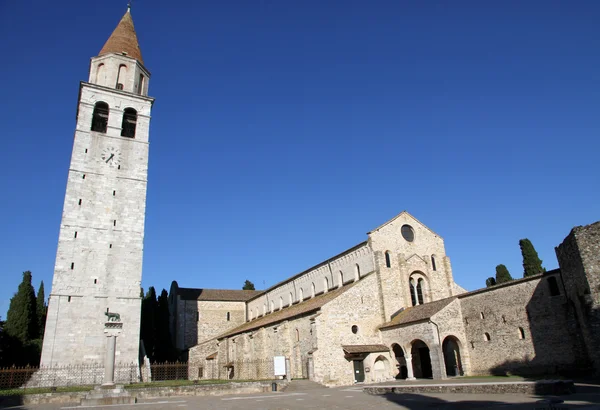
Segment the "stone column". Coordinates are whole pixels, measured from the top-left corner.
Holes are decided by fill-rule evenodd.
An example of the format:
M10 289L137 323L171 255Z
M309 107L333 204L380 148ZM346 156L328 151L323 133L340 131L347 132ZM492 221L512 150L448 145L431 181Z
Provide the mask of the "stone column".
M414 376L412 362L412 354L405 354L405 358L407 369L407 380L416 380L416 378Z
M114 387L115 383L114 378L115 358L116 352L116 338L122 333L123 323L119 321L109 321L105 323L104 333L107 338L105 361L104 383L101 385L108 388ZM118 320L120 320L119 316Z
M103 386L109 387L110 386L114 386L114 367L115 363L116 341L116 336L109 334L107 338L107 346L105 360L105 364L104 381Z

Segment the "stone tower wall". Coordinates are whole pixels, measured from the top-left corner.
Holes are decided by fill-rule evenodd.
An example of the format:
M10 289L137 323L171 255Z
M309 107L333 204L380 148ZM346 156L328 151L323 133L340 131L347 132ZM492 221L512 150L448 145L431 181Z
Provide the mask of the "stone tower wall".
M124 363L138 362L141 298L140 300L148 159L148 134L152 99L146 97L82 82L73 150L70 163L53 280L49 301L47 325L43 343L41 364L45 366L99 363L103 361L106 341L103 332L107 309L120 314L123 322L123 333L117 340L116 361ZM91 132L92 115L96 101L107 102L110 108L107 133ZM123 111L127 107L134 108L138 113L135 138L120 137ZM107 164L101 157L107 150L118 153L113 164Z
M574 312L572 328L577 335L582 344L579 350L582 354L581 361L589 358L591 366L596 373L600 373L600 221L590 225L574 228L561 244L556 248L556 252L566 293L568 300L569 308Z

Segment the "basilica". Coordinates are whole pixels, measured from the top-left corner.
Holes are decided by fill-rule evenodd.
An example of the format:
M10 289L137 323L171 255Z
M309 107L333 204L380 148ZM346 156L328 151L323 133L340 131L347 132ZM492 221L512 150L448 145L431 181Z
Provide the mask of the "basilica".
M249 363L272 363L274 357L285 357L285 377L307 378L328 386L348 385L400 379L437 378L487 374L563 374L600 371L600 222L574 228L555 250L560 269L469 292L454 282L451 261L446 254L443 237L405 211L370 231L364 241L299 273L291 272L274 286L262 291L186 288L173 281L169 298L171 332L175 346L187 354L191 378L270 378L274 373L257 365L250 373ZM129 8L96 56L91 58L87 81L80 81L75 131L44 338L41 362L43 367L99 364L110 350L121 363L139 362L142 265L151 116L154 99L149 96L150 72L144 62ZM119 335L107 339L106 330L118 327ZM119 318L108 324L105 318Z
M202 369L197 377L212 378L223 375L222 366L234 373L236 364L280 356L287 357L290 378L307 378L328 386L334 386L404 379L427 378L441 379L463 375L518 374L523 376L593 372L599 370L596 328L600 287L600 222L573 230L556 249L560 269L490 287L468 292L454 282L451 265L441 237L406 211L369 232L366 240L261 292L253 291L180 288L174 281L171 288L171 314L176 346L188 351L190 367Z

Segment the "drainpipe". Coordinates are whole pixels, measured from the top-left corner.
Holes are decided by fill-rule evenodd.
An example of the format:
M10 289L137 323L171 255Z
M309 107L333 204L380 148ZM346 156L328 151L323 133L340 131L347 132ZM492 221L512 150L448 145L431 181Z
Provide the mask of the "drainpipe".
M442 345L441 340L439 328L438 324L436 323L430 318L428 323L435 325L437 332L438 344L439 348L438 355L438 360L440 364L441 378L443 379L447 378L444 369L445 371L445 365L443 357ZM440 356L440 352L442 353Z

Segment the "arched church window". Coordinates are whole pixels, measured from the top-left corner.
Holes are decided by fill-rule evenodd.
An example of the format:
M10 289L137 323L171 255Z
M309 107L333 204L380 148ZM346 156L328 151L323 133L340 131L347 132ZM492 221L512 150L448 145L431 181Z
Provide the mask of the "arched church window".
M431 256L432 270L434 271L438 270L436 268L436 263L435 256L433 255Z
M416 306L417 304L416 291L415 287L415 283L413 279L410 279L410 291L412 306Z
M108 120L109 114L109 107L107 103L100 101L95 104L92 119L91 131L106 133L107 129Z
M385 253L385 263L387 268L390 268L391 266L391 262L390 253L391 252L387 251Z
M343 274L344 273L340 270L338 274L339 287L342 287L344 282Z
M423 304L424 302L423 294L424 280L422 279L418 279L416 289L417 295L417 299L419 304Z
M132 108L125 108L123 116L121 136L126 137L133 138L135 137L137 118L137 111Z
M324 293L325 293L329 290L329 286L328 279L327 277L324 277Z
M300 295L299 300L300 302L303 301L304 297L303 292L303 288L300 288Z
M358 281L360 278L360 267L357 263L355 266L355 281Z
M291 291L289 294L289 301L288 306L291 306L293 303L293 295Z
M314 298L315 297L315 293L316 287L314 283L314 281L311 285L311 298Z

